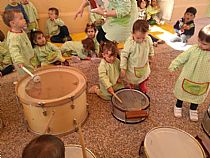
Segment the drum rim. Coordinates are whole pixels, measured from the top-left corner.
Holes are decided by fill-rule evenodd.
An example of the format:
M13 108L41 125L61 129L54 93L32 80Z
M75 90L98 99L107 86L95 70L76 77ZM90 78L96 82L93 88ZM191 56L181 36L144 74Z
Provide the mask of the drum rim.
M204 131L210 139L210 130L209 132L206 128L206 125L204 123L204 118L208 117L209 117L210 120L210 116L207 110L205 113L201 124ZM207 119L208 119L209 118L207 118Z
M148 108L150 104L150 100L148 96L142 92L138 90L135 89L123 88L116 91L116 95L119 91L132 90L144 95L147 101L147 106L144 107L146 108L141 108L133 110L125 109L122 108L118 106L116 106L114 102L113 103L114 97L115 96L112 96L111 101L112 106L123 112L134 111L143 110Z
M82 148L82 146L78 144L66 144L65 147L65 149L69 147L75 147ZM86 147L85 146L85 150L89 152L93 157L94 158L96 158L95 154L89 149Z
M19 80L18 83L15 88L16 94L20 102L25 104L29 104L33 106L40 106L40 104L47 105L50 107L51 107L50 103L51 104L53 104L52 106L57 106L57 104L63 104L67 103L71 101L73 102L75 98L79 97L86 89L87 87L86 81L87 83L87 79L83 72L78 69L74 67L62 66L49 66L47 67L39 68L35 71L34 72L35 76L38 72L41 72L45 70L60 69L61 69L65 72L64 70L72 70L76 72L81 75L84 79L85 80L84 85L80 88L82 89L75 89L75 90L68 94L59 98L53 99L40 99L34 98L30 96L24 91L24 92L27 97L28 98L23 98L22 96L18 95L19 89L20 84L27 78L30 76L26 75ZM72 92L74 92L74 95L69 95L73 93ZM75 91L76 90L78 91Z
M145 136L144 141L144 150L147 157L149 158L148 152L145 144L146 140L145 142L147 136L153 131L157 129L164 128L174 129L184 133L194 140L201 150L202 152L203 158L205 158L206 154L205 156L205 152L203 148L199 142L190 134L183 130L175 127L169 126L157 126L159 127L155 127L148 131Z

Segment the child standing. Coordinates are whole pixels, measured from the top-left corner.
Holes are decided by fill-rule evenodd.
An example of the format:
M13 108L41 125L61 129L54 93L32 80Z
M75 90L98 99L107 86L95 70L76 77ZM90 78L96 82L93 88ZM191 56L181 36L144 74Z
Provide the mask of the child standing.
M7 35L7 43L8 47L12 60L13 63L18 72L19 76L20 77L24 75L25 73L21 68L24 66L31 71L33 71L37 63L36 57L34 54L33 48L32 48L30 40L29 40L27 35L23 30L23 29L26 25L25 19L23 17L22 13L18 10L8 10L4 12L2 17L4 22L10 29L10 30Z
M28 31L35 30L39 29L38 28L38 22L39 18L38 13L36 7L32 4L34 3L32 3L28 0L23 0L21 1L24 9L29 19L28 27Z
M59 61L64 63L65 61L65 60L62 56L61 51L55 46L51 43L46 41L45 37L43 33L44 32L38 31L33 31L35 32L31 32L31 41L34 48L34 51L36 55L38 60L41 64L41 66L45 66L51 64L57 63Z
M0 29L0 77L1 77L12 72L13 72L14 68L14 66L12 64L11 59L8 48L6 44L5 37L2 31Z
M174 93L177 99L176 106L174 106L174 113L175 117L182 117L182 105L183 101L185 101L191 103L189 112L191 121L198 121L198 114L197 110L198 104L202 104L207 96L209 92L210 88L209 83L210 85L210 25L207 25L200 30L198 36L198 44L193 46L186 51L181 54L174 60L172 62L169 67L169 71L174 71L181 66L183 66L181 73L175 85Z
M184 46L185 45L186 45L188 39L192 37L194 35L195 29L194 19L197 12L197 11L194 7L191 7L187 8L184 14L184 17L178 20L174 26L174 30L175 30L177 36L175 38L171 39L171 42L182 42Z
M65 158L65 149L64 144L62 141L62 140L55 136L51 135L43 135L39 136L30 141L29 144L26 145L22 153L22 158Z
M81 41L69 41L64 43L61 48L61 53L62 51L63 56L68 57L73 55L76 62L77 61L81 59L91 60L89 59L91 59L91 55L95 50L95 46L93 40L91 38L87 38Z
M64 24L64 23L61 18L57 17L59 16L59 10L56 8L49 8L48 11L49 18L46 23L46 34L49 38L50 36L50 41L56 43L64 43L66 41L70 41L73 39L70 36L68 29Z
M151 38L147 35L149 28L147 21L143 20L138 20L134 23L133 28L132 35L129 37L125 43L124 48L121 53L121 60L120 64L121 72L121 78L124 79L124 77L127 81L131 86L132 87L136 87L134 86L138 85L140 90L145 93L147 93L146 81L147 81L150 74L150 69L149 62L154 54L153 44Z
M107 100L111 100L112 93L118 90L123 88L123 86L120 82L119 84L120 68L120 62L118 58L117 59L118 50L116 44L115 44L112 42L106 42L102 44L102 53L103 59L102 59L98 68L99 78L100 88L96 85L92 87L89 89L89 93L95 93L100 97L103 99Z
M96 38L96 31L97 31L96 27L94 23L88 23L86 26L85 31L87 35L87 37L92 39L94 42L95 48L95 52L97 55L98 57L99 55L99 44Z
M5 10L18 10L22 13L25 20L28 25L29 21L29 20L27 15L22 5L20 3L19 4L17 0L9 0L9 4L5 7Z

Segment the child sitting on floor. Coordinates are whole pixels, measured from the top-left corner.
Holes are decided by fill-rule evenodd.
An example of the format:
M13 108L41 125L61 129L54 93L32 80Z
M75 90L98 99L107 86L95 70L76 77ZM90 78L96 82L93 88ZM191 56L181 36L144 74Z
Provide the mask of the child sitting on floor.
M123 88L123 85L119 82L120 70L120 62L118 58L117 59L118 50L116 44L115 44L112 42L107 41L109 42L106 42L102 43L102 53L103 59L102 59L98 68L99 78L100 85L99 87L96 85L92 87L89 89L89 93L95 93L100 97L103 99L107 100L111 100L112 93L118 90Z
M157 0L151 0L151 4L147 7L147 21L148 21L150 25L159 24L160 24L160 16L159 18L160 14L159 16L161 9L160 11L160 7Z
M193 36L195 31L195 28L194 19L197 12L197 11L194 7L191 7L187 8L184 14L184 17L178 20L174 26L174 29L176 33L176 38L175 36L172 40L171 38L171 42L182 42L184 46L185 45L187 44L187 40Z
M8 48L6 44L5 37L2 31L0 29L0 77L1 77L12 72L13 72L14 68L14 65L13 67L11 59Z
M98 57L99 55L99 44L96 38L96 30L97 32L96 27L94 23L87 23L85 30L86 33L88 38L89 38L93 39L95 47L95 52Z
M33 71L34 69L37 65L37 59L35 55L30 41L27 35L23 30L23 29L26 25L25 19L23 18L23 14L18 10L8 10L4 12L2 17L4 22L10 29L10 31L8 31L7 38L7 43L8 47L12 60L13 63L17 71L18 71L19 77L23 76L25 73L22 69L23 66L27 68L29 71Z
M52 135L42 135L35 138L28 143L23 150L22 154L22 158L65 158L65 147L63 141L57 137Z
M73 39L70 36L68 29L64 24L64 23L61 18L57 17L59 16L59 10L56 8L49 8L48 11L49 19L47 19L46 26L46 36L49 37L50 37L50 41L56 43L64 43L66 41L70 41Z
M189 113L191 122L192 121L198 121L198 112L197 110L198 104L202 104L208 95L210 88L209 83L210 85L210 24L201 29L198 34L198 43L179 55L175 60L173 60L169 67L169 71L174 71L178 69L179 67L183 67L180 75L177 81L175 86L174 93L177 99L176 105L174 107L174 113L175 117L182 117L182 105L183 101L185 101L191 103Z
M60 63L58 64L65 63L63 64L68 65L64 58L62 56L60 49L56 47L56 46L49 42L47 42L43 33L44 32L38 31L33 31L35 32L31 32L31 38L32 46L34 47L34 51L36 55L39 62L40 62L41 66L44 66L52 64L58 65L56 64Z
M147 20L147 15L146 11L148 4L149 6L149 1L147 0L137 0L138 10L138 19L143 20ZM149 34L148 35L152 38L153 44L153 46L157 47L159 43L160 44L164 44L166 42L160 39L155 38L153 35Z
M78 60L83 59L89 60L91 59L91 55L94 54L95 48L94 42L91 38L87 38L81 41L69 41L64 43L61 47L61 51L63 55L63 56L68 57L72 56L72 59L76 61L80 61Z
M121 52L121 60L120 64L121 72L121 78L127 82L128 82L130 87L134 89L138 85L137 89L139 89L146 94L148 90L146 86L146 81L147 81L151 71L150 69L149 60L151 60L152 56L154 56L154 51L153 44L151 38L147 35L149 28L149 24L144 20L138 20L134 23L133 28L132 35L129 37L125 43L124 48Z
M36 30L40 27L38 27L38 22L39 18L38 13L36 8L33 4L33 3L28 0L21 0L21 3L27 15L29 20L28 27L27 26L28 30L28 31L35 30Z

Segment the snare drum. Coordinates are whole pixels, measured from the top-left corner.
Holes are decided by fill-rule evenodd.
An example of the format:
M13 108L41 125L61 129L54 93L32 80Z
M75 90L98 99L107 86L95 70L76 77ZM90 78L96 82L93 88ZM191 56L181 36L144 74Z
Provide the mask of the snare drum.
M121 89L117 91L116 94L122 101L122 103L121 103L114 97L113 96L111 100L112 104L112 113L114 117L123 122L128 123L137 123L143 121L148 115L148 111L145 109L149 107L149 100L148 96L141 92L137 90L133 89Z
M166 127L156 127L158 128L154 128L147 133L144 140L144 151L147 158L205 158L205 153L202 147L196 139L192 136L186 132L176 128Z
M202 122L202 126L204 130L208 135L210 138L210 114L207 110L204 115L203 121Z
M65 146L65 158L83 158L82 149L83 148L79 145L72 145L74 144ZM85 148L86 150L87 158L96 158L95 156L89 149Z
M36 83L28 76L23 77L18 83L16 87L16 93L18 97L19 101L23 106L24 116L29 130L35 133L40 134L48 133L54 135L61 134L73 131L75 128L75 119L79 124L83 123L86 119L88 115L86 101L86 78L82 72L75 68L62 66L49 66L51 67L42 68L34 72L35 75L39 75L42 82Z

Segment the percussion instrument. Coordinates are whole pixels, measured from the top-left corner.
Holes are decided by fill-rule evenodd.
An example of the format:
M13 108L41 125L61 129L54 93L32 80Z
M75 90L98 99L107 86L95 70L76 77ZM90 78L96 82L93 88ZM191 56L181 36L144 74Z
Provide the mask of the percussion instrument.
M146 135L144 141L144 152L147 158L205 158L205 153L202 147L196 139L185 131L176 128L170 127L156 127L149 131Z
M202 126L205 132L206 132L209 137L210 137L210 111L209 110L205 112L204 117L202 121Z
M143 121L148 115L146 108L148 108L150 103L148 96L143 93L140 91L133 89L121 89L117 91L116 90L116 95L121 99L122 103L117 99L115 98L117 97L112 96L111 103L112 101L112 113L114 117L121 121L125 123L137 123Z
M26 76L21 79L16 86L16 93L19 101L23 106L23 110L25 118L25 121L29 130L35 133L40 134L48 133L54 135L62 134L73 131L75 128L75 118L79 124L84 123L88 115L87 109L86 96L86 78L82 72L75 68L63 66L48 66L50 67L41 68L34 72L34 75L37 75L41 77L41 81L37 83L32 81L29 76Z
M83 158L82 151L82 149L80 145L75 145L72 144L65 146L65 158ZM87 158L96 158L94 154L88 149L86 147L86 150Z

